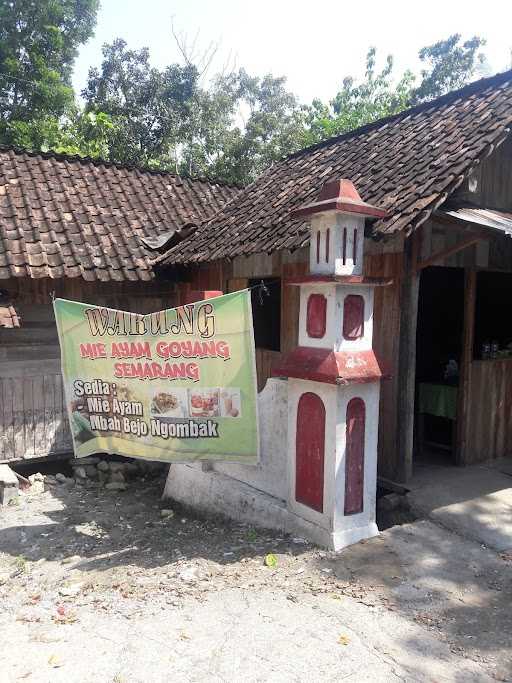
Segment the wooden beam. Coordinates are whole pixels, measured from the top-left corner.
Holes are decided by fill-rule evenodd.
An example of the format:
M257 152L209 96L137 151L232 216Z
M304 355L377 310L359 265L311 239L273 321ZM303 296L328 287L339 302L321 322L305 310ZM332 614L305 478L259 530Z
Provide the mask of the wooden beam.
M398 393L397 406L398 421L397 426L397 454L398 460L396 472L396 479L401 483L407 482L412 476L414 436L414 418L416 359L416 335L418 304L419 278L417 267L417 261L420 245L420 237L417 230L405 243L404 248L400 300L400 326L397 389Z
M419 271L459 252L475 244L484 238L480 236L472 236L455 244L448 248L434 254L427 259L417 264L416 270Z
M471 396L471 366L473 358L474 332L476 289L476 271L472 269L465 269L464 303L464 314L462 342L462 350L459 368L459 383L457 399L457 419L455 453L456 464L461 465L465 464L469 461L468 452L469 445L467 441L469 411Z

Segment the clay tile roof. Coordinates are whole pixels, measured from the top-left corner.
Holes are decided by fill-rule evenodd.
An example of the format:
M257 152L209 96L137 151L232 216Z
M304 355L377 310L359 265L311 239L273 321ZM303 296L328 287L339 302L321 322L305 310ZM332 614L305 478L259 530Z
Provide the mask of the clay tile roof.
M492 152L506 137L512 122L512 71L479 81L435 100L318 144L287 157L272 166L185 241L174 247L157 260L156 264L189 263L302 247L307 243L309 231L304 216L290 215L292 211L317 200L324 183L345 178L353 182L363 201L387 210L387 215L373 223L374 232L383 237L401 231L410 234L430 216L463 181L479 161Z
M146 171L93 160L54 154L36 154L20 150L0 148L0 279L15 277L43 278L81 277L87 280L150 280L153 276L150 261L156 256L143 239L151 240L180 229L185 224L200 223L218 211L240 189L203 179L190 179L167 173Z

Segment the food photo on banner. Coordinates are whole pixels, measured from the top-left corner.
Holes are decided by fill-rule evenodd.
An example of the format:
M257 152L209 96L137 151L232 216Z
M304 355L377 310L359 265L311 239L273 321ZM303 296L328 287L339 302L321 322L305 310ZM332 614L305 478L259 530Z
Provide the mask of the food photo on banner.
M56 298L54 308L59 336L65 393L76 458L97 453L105 453L168 462L184 462L198 460L218 460L256 464L259 456L256 373L251 301L248 289L151 314L143 315Z

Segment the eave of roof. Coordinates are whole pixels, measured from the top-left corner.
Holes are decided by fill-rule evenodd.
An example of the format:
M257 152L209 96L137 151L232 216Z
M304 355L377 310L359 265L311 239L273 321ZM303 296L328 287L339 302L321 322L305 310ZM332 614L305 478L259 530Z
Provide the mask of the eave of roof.
M464 207L456 209L452 209L439 212L465 224L469 224L488 229L512 237L512 212L508 212L486 208Z
M512 70L477 82L442 97L299 151L276 163L205 223L187 240L171 249L156 261L156 265L179 263L189 264L253 254L296 249L306 245L309 238L308 222L292 215L300 206L314 201L325 182L343 177L352 180L364 201L388 209L388 216L375 222L373 228L375 237L384 238L399 232L411 234L438 209L482 160L506 139L512 124Z

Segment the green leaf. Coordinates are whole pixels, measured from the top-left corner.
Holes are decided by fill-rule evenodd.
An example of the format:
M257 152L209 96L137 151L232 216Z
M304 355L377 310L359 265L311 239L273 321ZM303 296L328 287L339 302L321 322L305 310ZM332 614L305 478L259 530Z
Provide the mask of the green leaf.
M278 562L277 558L274 554L270 553L265 556L264 561L265 566L270 567L268 568L273 568L277 567Z

